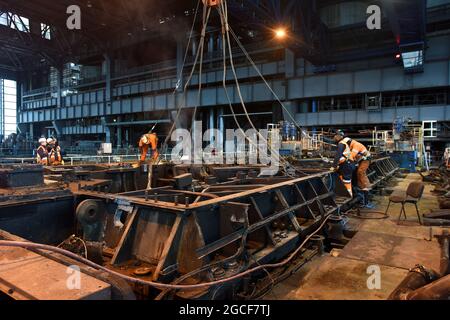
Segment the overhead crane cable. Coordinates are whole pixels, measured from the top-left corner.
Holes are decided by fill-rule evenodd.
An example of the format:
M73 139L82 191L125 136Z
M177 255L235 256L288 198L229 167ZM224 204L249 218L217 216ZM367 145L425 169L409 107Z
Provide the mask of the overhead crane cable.
M281 163L284 171L287 176L292 176L288 170L288 167L297 172L302 174L306 174L296 168L292 167L291 163L280 156L278 150L273 150L268 142L256 129L248 114L240 89L239 81L235 70L232 49L231 40L229 34L230 30L232 30L228 22L228 9L227 4L225 0L220 3L221 12L219 9L219 14L224 16L222 20L222 26L225 30L225 34L227 35L227 41L223 42L229 45L228 46L230 58L230 62L237 88L238 94L246 116L250 124L253 128L260 136L266 143L268 149L271 148L270 151L276 155ZM230 105L230 108L236 121L239 127L232 105L228 95L226 87L224 87L226 92L228 101ZM243 52L248 54L243 47L239 40L235 38L239 46L240 46L241 50L244 49ZM273 91L269 84L266 82L270 90ZM257 70L260 75L261 74L259 70ZM257 151L259 148L257 145ZM226 56L226 54L223 55Z
M228 47L228 51L230 62L231 69L235 80L236 88L240 101L240 103L244 111L244 113L248 121L251 126L256 132L262 141L266 143L268 149L270 149L271 153L277 156L279 160L283 163L288 163L280 155L278 151L273 149L265 137L257 130L248 113L242 94L234 63L231 40L229 29L230 31L228 16L227 0L222 0L219 5L222 7L222 14L224 15L225 31ZM287 175L290 175L288 171L283 164L283 169Z
M200 6L201 1L203 0L198 0L197 5L195 11L194 18L189 35L188 40L186 47L182 65L181 68L181 72L178 76L176 87L173 92L173 94L176 94L177 90L182 82L183 75L183 71L186 63L187 57L189 53L190 47L190 45L192 41L194 31Z
M181 73L177 75L177 82L174 91L172 92L172 96L175 96L181 83L182 83L183 76L183 72L185 67L190 48L190 44L191 44L195 27L197 20L199 10L202 0L198 0L194 15L193 23L192 24L188 39L188 42L185 50L183 62L180 69ZM155 124L151 130L152 131L154 130L164 115L165 114L161 114ZM164 144L163 147L164 149Z
M196 54L192 68L184 86L183 91L182 99L177 109L177 113L171 128L162 146L163 150L166 148L173 132L176 126L176 124L179 118L185 102L186 101L187 89L191 81L193 76L199 59L201 47L201 45L198 46ZM206 25L204 20L202 28L202 34L204 34L203 30L206 30ZM205 40L204 37L201 37L200 41L200 45Z
M276 93L272 88L256 64L235 33L230 26L230 32L240 48L259 76L280 105L287 114L294 124L303 134L309 138L312 138L307 131L303 129L289 110L284 104ZM334 146L336 145L324 142L322 143Z
M192 123L190 132L194 131L192 130L195 124L198 107L201 103L202 78L203 69L204 49L204 45L205 41L203 39L202 44L202 46L200 54L199 73L198 80L198 87L197 102L195 106L194 111L192 118ZM206 25L208 25L210 15L211 11L211 7L208 7L204 6L204 10L203 21L206 21ZM202 31L202 38L205 39L206 35L206 29Z
M226 84L227 67L226 60L226 54L227 46L231 49L231 43L227 42L225 37L226 31L226 16L225 12L226 8L222 4L218 8L219 14L221 18L222 25L223 53L223 61L224 65L223 74L223 86L227 100L235 122L237 126L242 133L246 140L251 144L258 150L260 149L258 145L252 140L246 136L244 131L239 123L230 98Z
M251 144L258 149L258 145L255 142L245 135L245 133L238 120L231 101L226 84L227 69L228 69L227 65L226 52L228 43L226 42L225 31L225 26L224 17L221 5L216 9L218 9L222 24L222 40L223 46L222 44L223 64L223 76L222 83L226 98L228 103L234 120L238 128L241 132L246 140Z

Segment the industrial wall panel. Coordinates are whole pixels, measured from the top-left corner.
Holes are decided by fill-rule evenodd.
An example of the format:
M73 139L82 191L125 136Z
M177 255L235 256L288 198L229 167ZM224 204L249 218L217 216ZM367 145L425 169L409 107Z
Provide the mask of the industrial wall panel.
M90 107L90 115L96 117L94 116L98 116L100 115L99 110L99 104L95 103L97 104L91 104Z
M130 90L131 94L135 94L139 93L139 85L137 84L132 84Z
M448 66L449 62L447 61L442 61L429 64L425 64L425 71L422 73L415 74L413 78L413 83L415 88L425 87L440 86L444 86L448 85L448 74L442 71L448 70Z
M76 106L75 109L75 113L74 117L79 118L83 118L83 111L82 106Z
M202 90L202 96L201 94L202 101L202 105L205 106L213 106L217 104L217 92L216 88L206 88Z
M369 70L367 71L359 71L354 73L354 88L352 91L356 93L377 92L381 90L381 86L382 72L381 70Z
M67 111L67 116L70 120L70 118L74 118L75 114L74 109L74 107L69 107Z
M358 112L358 121L362 121L365 119L367 119L368 120L364 123L382 123L382 112L366 112L362 111L364 112ZM366 114L366 116L363 115Z
M420 112L422 121L430 121L434 120L441 121L449 121L450 119L450 106L434 106L436 107L431 107L421 108Z
M268 63L261 66L263 75L269 75L278 73L278 62L271 62L273 63Z
M250 102L252 101L251 90L251 85L241 85L240 88L241 88L241 92L242 98L244 101L245 102ZM236 92L237 96L236 98L240 100L241 99L238 94L237 89Z
M272 94L265 84L263 83L255 83L253 87L253 100L256 101L267 101L272 100Z
M145 92L150 92L152 89L152 81L149 81L145 82Z
M167 109L167 99L166 95L157 95L155 99L155 110L162 110Z
M280 100L284 100L286 99L287 85L287 81L283 80L277 80L275 81L269 82L270 86Z
M226 92L224 88L222 87L220 87L217 92L217 104L222 105L228 105L229 103L227 99ZM226 89L229 95L233 93L232 92L233 88L231 86L227 86ZM232 99L231 95L230 97L230 101Z
M121 113L131 113L131 100L129 99L125 99L121 100L122 102L122 108Z
M399 117L403 117L410 118L414 120L416 119L420 119L420 115L419 110L418 108L397 108L396 111L396 115Z
M403 68L397 67L399 68L389 68L383 69L382 88L383 91L391 91L409 89L405 81L405 76Z
M318 119L319 123L322 123L326 125L330 125L336 122L339 123L343 123L345 122L344 115L341 113L334 115L337 116L332 118L331 120L330 113L325 112L323 113L319 113L318 115Z
M186 106L191 107L196 107L194 106L198 105L198 92L193 90L188 90L186 96L186 100L184 104Z
M327 76L321 75L322 76L305 77L304 80L304 97L311 97L326 96L327 94Z
M143 112L147 112L155 110L154 109L154 101L153 97L149 96L145 96L143 99Z
M166 108L169 109L175 109L176 107L176 96L172 94L169 94L167 97L167 104Z
M304 94L304 79L300 78L296 78L298 79L293 79L289 80L288 89L288 98L291 99L296 99L303 98Z
M238 78L247 78L249 75L249 68L247 67L241 67L236 69L236 73Z
M62 107L61 109L60 107L59 115L60 119L67 119L67 107Z
M129 95L131 91L131 89L129 85L126 85L121 87L122 91L121 90L121 95Z
M82 108L82 117L87 117L91 116L90 107L90 105L83 105Z
M112 106L111 114L120 114L121 112L121 101L123 100L119 100L117 101L113 101Z
M140 84L139 82L139 87L138 91L141 93L144 93L146 90L146 84L145 82L141 82Z
M112 111L113 107L113 102L107 102L105 105L105 115L110 115L114 113Z
M341 95L351 93L353 93L354 90L353 85L353 77L352 73L343 73L341 74L333 74L329 75L327 82L328 91L328 95Z
M205 76L206 83L207 82L216 82L217 77L217 73L215 72L207 72Z
M363 110L355 111L340 111L296 114L295 117L299 124L306 126L324 126L331 125L335 126L353 124L378 124L383 123L387 124L392 123L396 117L405 117L410 118L414 121L428 121L432 120L443 121L450 121L450 105L444 106L429 106L406 108L384 108L378 112L371 112Z
M143 110L143 98L141 97L137 97L139 98L133 98L132 101L131 112L133 113L142 112Z

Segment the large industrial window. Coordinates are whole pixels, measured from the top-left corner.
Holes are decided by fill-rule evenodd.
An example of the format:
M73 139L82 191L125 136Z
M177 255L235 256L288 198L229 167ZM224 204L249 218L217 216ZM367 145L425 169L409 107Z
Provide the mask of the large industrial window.
M24 17L8 12L0 12L0 25L4 25L17 30L24 32L30 32L30 22L28 18Z
M3 25L8 26L8 18L7 13L0 13L0 25Z
M1 133L3 136L3 138L7 138L11 134L17 132L17 91L16 82L11 80L0 80L0 84L1 88L0 94L2 102L1 115L2 120L1 127Z
M41 24L41 35L44 39L51 40L51 29L49 25L42 23Z
M427 138L436 138L438 133L437 121L423 121L422 126L423 131L424 133L424 137Z

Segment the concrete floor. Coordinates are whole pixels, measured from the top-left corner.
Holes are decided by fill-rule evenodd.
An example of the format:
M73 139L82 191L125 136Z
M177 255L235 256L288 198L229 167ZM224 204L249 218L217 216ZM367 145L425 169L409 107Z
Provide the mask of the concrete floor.
M406 205L407 220L397 223L401 205L391 205L389 211L390 219L380 220L367 220L351 218L349 222L352 227L357 228L358 232L342 250L335 250L331 253L326 253L310 262L296 274L277 285L265 298L275 300L379 300L387 299L390 294L406 276L409 269L420 263L428 268L439 270L440 246L434 236L442 233L443 228L421 226L418 221L414 205ZM431 184L427 184L422 199L419 204L420 214L427 213L432 209L438 209L437 198L430 192L434 188ZM379 266L381 285L379 289L369 289L367 283L371 275L368 271L369 266ZM393 183L394 192L404 192L410 182L421 179L419 174L410 174L405 178ZM389 196L376 196L373 201L377 206L374 210L385 211L388 203Z

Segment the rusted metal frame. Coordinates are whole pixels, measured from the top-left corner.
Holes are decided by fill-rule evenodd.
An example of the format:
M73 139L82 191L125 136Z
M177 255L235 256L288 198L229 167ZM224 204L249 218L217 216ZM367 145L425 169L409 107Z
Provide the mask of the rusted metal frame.
M280 189L276 189L278 190L275 190L276 198L286 210L290 208L290 206ZM292 211L289 213L288 214L289 220L290 220L295 230L299 233L303 232L302 231L302 229L297 220L296 217Z
M71 195L64 194L66 195L62 195L58 196L59 195L44 197L45 198L33 199L11 200L6 202L2 202L0 203L0 207L16 206L18 205L27 204L35 204L37 205L44 202L54 201L59 200L64 200L71 199L74 197Z
M165 243L163 251L158 263L158 264L152 277L153 281L157 281L161 272L165 265L167 257L171 248L172 248L174 240L179 232L180 230L180 226L182 225L183 217L184 216L178 215L175 220L168 238Z
M179 190L170 189L166 191L169 193L179 193L189 195L196 196L201 198L204 197L212 199L220 198L216 195L211 193L201 192L193 192L191 191Z
M246 230L242 229L235 232L212 243L200 248L196 251L199 259L203 258L216 251L240 239L245 232L249 234L273 222L273 221L283 217L287 215L293 211L299 210L305 206L310 205L318 199L312 199L307 202L295 205L291 207L280 212L274 214L258 222L253 224ZM329 193L319 196L319 200L323 200L332 196L334 194L330 191ZM324 214L331 214L337 209L335 208Z
M123 233L116 248L115 252L111 261L111 265L116 265L119 261L119 264L124 253L123 250L128 249L127 244L131 239L131 232L135 227L137 219L139 209L136 205L133 210Z
M244 198L256 194L282 187L306 181L310 179L319 178L323 177L329 173L321 173L318 174L287 181L280 183L259 188L252 190L242 192L204 201L189 205L189 209L196 209L207 206L216 205L229 201L235 201L241 198ZM79 196L86 196L107 199L114 201L117 200L123 200L135 204L146 206L150 206L163 209L168 209L172 210L183 211L186 209L184 205L179 205L169 202L157 201L159 202L151 201L145 201L145 199L134 197L100 193L83 191L79 191L74 193Z
M381 161L378 163L380 167L381 167L386 178L389 176L390 170L386 167L386 163L385 161Z
M264 218L260 209L254 198L255 197L250 197L250 200L257 214L260 219L261 222ZM265 225L264 227L269 240L272 245L275 245L276 243L274 239L271 231L268 225Z
M163 187L155 188L148 190L139 190L121 193L120 193L116 195L123 196L136 196L136 197L145 195L145 192L147 192L152 195L159 192L171 189L171 186L165 186Z
M206 193L209 191L210 187L205 188L201 193L203 193L201 194ZM198 203L198 200L199 202L202 196L198 196L193 203ZM207 193L209 194L210 194L212 193Z
M258 184L254 185L235 185L237 184L228 185L223 183L223 184L214 185L209 187L210 192L213 193L223 191L241 191L239 192L251 190L267 186L267 185ZM233 190L233 189L237 189L238 190Z
M295 189L301 198L301 199L303 202L307 202L307 201L297 184L295 184ZM306 206L309 212L313 219L317 219L317 218L313 211L309 206L308 204L307 206Z
M324 217L325 211L325 209L323 205L320 201L316 200L316 204L317 204L322 217ZM311 181L308 181L309 186L310 186L314 193L316 197L316 199L319 195L313 184L312 185ZM327 189L328 189L325 185L323 186ZM337 204L335 203L334 203L335 205Z

